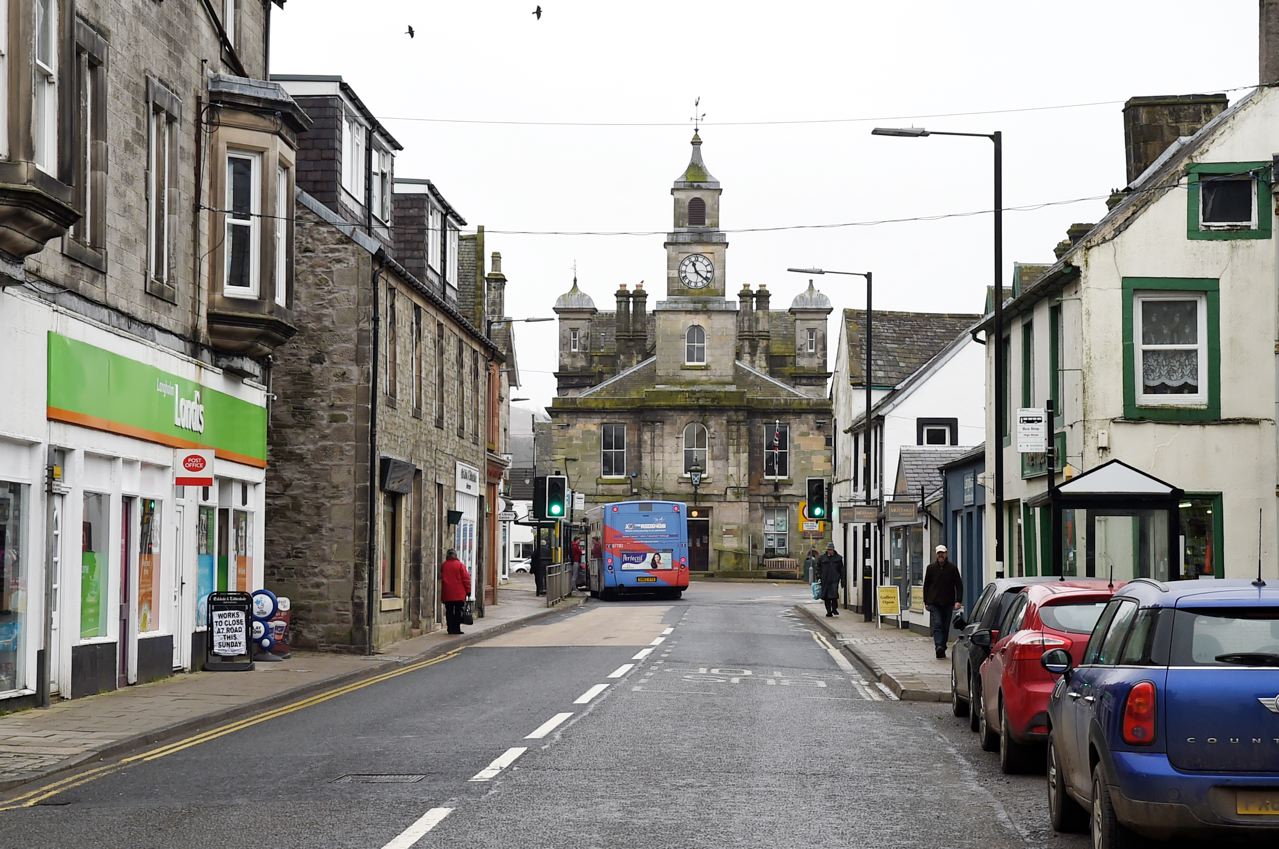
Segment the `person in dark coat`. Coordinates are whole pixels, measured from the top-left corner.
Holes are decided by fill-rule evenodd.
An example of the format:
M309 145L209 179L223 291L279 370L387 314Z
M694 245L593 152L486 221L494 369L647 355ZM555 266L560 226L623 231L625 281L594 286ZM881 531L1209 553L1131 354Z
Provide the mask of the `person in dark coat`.
M463 607L471 592L471 577L464 563L459 560L454 549L448 549L446 557L440 568L441 590L441 599L444 603L448 634L462 635L461 620Z
M836 551L833 543L828 543L825 552L818 562L822 594L822 598L825 604L827 617L838 616L838 606L839 588L844 579L844 560Z
M946 545L938 545L935 550L935 558L925 571L923 590L925 604L929 612L936 657L944 659L953 613L962 604L963 586L961 577L957 568L949 559Z
M810 584L819 580L818 570L819 554L815 548L811 548L805 559L804 564L806 579Z

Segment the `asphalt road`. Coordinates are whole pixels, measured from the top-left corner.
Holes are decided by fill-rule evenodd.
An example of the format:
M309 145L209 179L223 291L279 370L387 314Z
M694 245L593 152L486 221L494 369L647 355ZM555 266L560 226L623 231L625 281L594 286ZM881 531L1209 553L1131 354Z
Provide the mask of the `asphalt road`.
M1048 830L1042 776L1006 778L947 706L894 702L789 610L804 591L777 584L695 584L681 601L600 602L466 649L449 660L151 761L136 763L31 807L0 814L0 847L118 847L122 849L230 847L398 849L517 847L924 847L928 848L1084 847L1084 837L1061 838Z

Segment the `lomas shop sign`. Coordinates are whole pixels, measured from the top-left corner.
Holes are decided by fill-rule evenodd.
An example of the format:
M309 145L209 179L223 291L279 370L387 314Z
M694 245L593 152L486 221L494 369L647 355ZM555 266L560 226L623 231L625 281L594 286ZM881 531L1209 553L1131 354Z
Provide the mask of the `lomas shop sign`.
M178 448L210 448L221 458L261 468L266 466L266 408L112 352L53 332L48 335L48 389L47 418L123 435Z

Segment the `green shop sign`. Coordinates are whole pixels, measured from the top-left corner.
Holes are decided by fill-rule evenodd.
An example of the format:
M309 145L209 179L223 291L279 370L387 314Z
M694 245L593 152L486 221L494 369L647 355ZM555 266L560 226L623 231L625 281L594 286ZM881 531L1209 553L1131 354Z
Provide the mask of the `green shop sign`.
M51 332L48 336L48 389L47 418L180 448L212 448L220 458L262 468L266 466L266 408L115 353Z

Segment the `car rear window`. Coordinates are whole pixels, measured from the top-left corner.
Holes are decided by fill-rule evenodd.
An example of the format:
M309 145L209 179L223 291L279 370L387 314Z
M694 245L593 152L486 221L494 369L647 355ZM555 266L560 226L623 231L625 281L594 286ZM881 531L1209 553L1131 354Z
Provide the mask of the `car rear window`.
M1279 607L1235 608L1193 608L1177 610L1174 621L1170 663L1177 666L1279 666Z
M1039 614L1044 625L1055 630L1084 634L1091 633L1107 603L1105 600L1085 602L1056 604L1040 608Z

